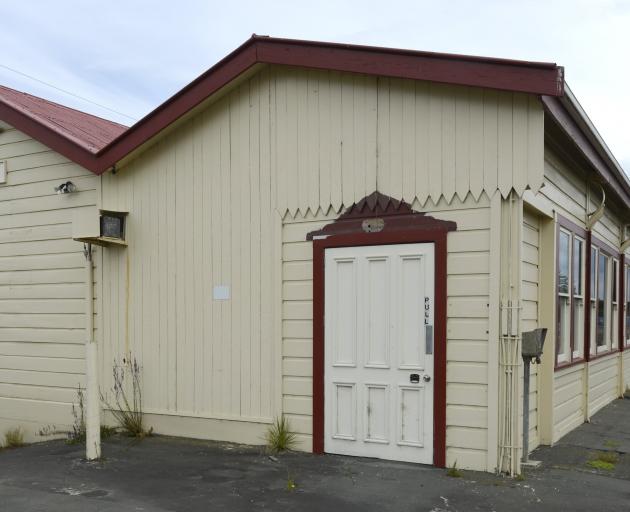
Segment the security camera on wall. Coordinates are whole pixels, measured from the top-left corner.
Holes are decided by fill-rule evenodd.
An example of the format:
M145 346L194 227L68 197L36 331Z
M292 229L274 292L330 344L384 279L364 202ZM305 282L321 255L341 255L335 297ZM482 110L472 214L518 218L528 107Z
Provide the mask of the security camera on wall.
M76 191L76 186L73 182L69 181L62 183L59 185L54 187L54 191L55 190L57 194L65 194L70 193Z

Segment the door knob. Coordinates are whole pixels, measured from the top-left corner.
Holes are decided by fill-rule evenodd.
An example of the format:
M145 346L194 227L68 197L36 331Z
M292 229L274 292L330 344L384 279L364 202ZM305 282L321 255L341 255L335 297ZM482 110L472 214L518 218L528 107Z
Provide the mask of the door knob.
M423 381L426 382L430 382L431 380L431 376L427 374L424 374L423 377Z

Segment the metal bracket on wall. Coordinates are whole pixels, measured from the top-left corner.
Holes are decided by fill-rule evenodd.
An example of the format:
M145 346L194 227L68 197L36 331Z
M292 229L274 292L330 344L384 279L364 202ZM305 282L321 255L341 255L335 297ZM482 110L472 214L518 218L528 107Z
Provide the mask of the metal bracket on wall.
M591 230L598 220L603 216L605 208L606 198L605 190L601 184L598 184L600 188L602 195L602 200L600 205L597 209L592 212L587 214L586 222L586 226L587 230Z

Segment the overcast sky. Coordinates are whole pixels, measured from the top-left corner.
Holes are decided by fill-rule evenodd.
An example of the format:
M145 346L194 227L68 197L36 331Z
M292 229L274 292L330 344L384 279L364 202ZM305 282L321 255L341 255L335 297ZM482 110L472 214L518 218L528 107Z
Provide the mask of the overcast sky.
M218 2L195 0L162 1L130 0L89 1L81 0L31 0L19 2L0 2L0 83L129 125L146 114L255 33L276 36L556 62L565 67L567 81L627 173L630 169L629 121L630 117L630 0L450 0L414 1L392 0L244 1ZM7 67L47 82L132 117L124 117L10 71Z

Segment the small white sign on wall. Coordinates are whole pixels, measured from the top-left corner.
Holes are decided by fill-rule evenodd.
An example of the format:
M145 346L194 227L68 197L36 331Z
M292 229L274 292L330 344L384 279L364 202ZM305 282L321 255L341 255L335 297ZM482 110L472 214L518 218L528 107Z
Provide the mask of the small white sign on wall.
M0 184L3 184L7 182L7 168L6 161L0 161Z
M213 299L216 300L222 300L222 301L230 299L230 287L227 285L217 285L213 287Z

